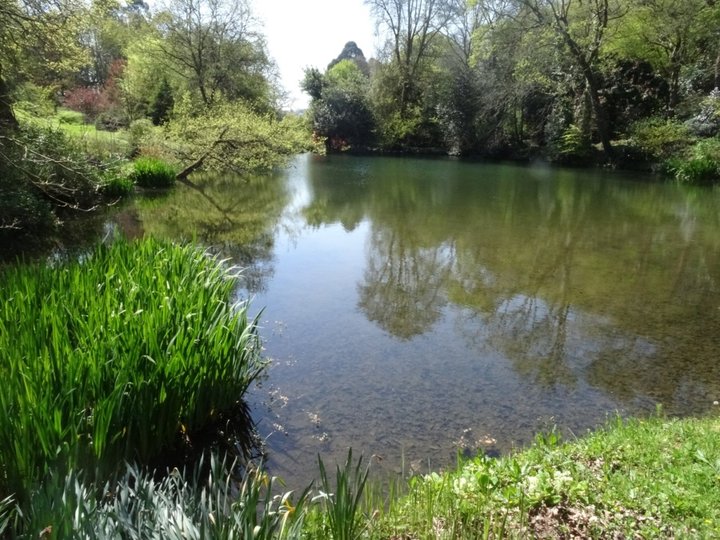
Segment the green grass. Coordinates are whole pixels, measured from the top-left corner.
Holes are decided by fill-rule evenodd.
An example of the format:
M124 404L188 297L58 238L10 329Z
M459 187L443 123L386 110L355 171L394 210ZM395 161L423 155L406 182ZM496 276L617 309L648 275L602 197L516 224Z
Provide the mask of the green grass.
M106 159L115 156L126 156L131 149L127 132L123 130L113 132L97 130L94 124L85 124L82 113L62 108L58 108L57 112L51 116L38 117L21 110L15 111L19 121L23 124L44 128L58 129L73 139L88 154Z
M235 281L220 262L189 246L179 246L153 240L136 243L116 242L110 247L102 246L74 263L50 265L17 265L0 271L0 377L4 385L0 397L0 500L11 494L23 504L40 481L49 474L62 475L71 470L83 470L87 476L103 477L116 471L124 460L146 463L183 434L191 434L234 405L263 368L255 322L248 319L245 305L233 305Z
M715 538L720 537L720 417L674 420L661 418L612 422L605 428L578 440L561 444L554 433L539 438L532 447L510 456L494 459L481 456L459 465L457 470L443 474L435 473L411 480L407 495L391 504L390 508L373 527L375 538L403 538L424 539L447 538L556 538L571 537L594 538Z
M318 499L322 504L320 528L326 538L331 538L335 540L354 540L359 539L366 525L361 518L361 507L363 491L369 474L369 468L362 468L362 457L355 463L352 457L352 450L349 450L347 458L343 467L336 465L335 482L331 482L322 459L318 455L318 464L322 489ZM316 530L314 536L320 538L320 531Z

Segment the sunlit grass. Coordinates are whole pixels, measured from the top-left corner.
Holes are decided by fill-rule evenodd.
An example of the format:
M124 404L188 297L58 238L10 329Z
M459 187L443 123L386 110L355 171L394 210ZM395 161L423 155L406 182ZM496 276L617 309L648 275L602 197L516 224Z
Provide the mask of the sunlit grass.
M125 156L131 150L126 130L119 130L115 132L97 130L95 125L84 123L82 113L65 109L59 108L54 115L41 117L32 115L22 110L16 110L16 115L21 123L43 128L57 129L69 136L87 153L91 155L106 158L113 156Z
M190 246L179 246L152 240L135 243L118 242L109 247L100 247L79 261L53 265L15 265L0 272L0 377L4 383L0 398L3 414L0 418L0 499L12 494L22 501L34 486L51 471L57 475L76 468L100 477L115 470L125 460L146 463L173 441L179 432L190 434L236 403L263 368L255 322L248 319L245 305L232 305L235 281L223 264Z
M618 420L592 434L563 444L555 433L539 436L529 449L497 459L481 456L459 464L455 471L435 473L411 479L406 496L395 499L374 526L374 538L453 539L499 538L670 538L714 538L720 536L720 418L673 420L660 417L647 420Z

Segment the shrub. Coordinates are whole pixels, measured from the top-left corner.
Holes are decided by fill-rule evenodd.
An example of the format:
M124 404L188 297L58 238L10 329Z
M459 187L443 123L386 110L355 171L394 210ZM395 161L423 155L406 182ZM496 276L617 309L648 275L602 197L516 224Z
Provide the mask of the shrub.
M693 146L688 153L690 157L675 157L666 161L665 166L666 172L681 182L693 184L709 184L718 182L720 179L720 140L714 138L700 141Z
M134 163L134 170L132 176L133 181L138 185L144 187L167 187L171 186L175 183L176 175L174 168L165 162L156 158L144 157L140 157Z
M174 99L172 90L166 78L164 78L153 100L148 109L148 114L151 118L154 125L161 125L167 121L173 109L174 103Z
M128 129L128 138L133 153L138 152L143 141L152 133L153 125L151 121L145 117L131 122Z
M84 122L83 114L79 112L66 109L58 111L57 116L58 120L60 124L75 125L82 125Z
M699 112L685 123L692 134L699 136L708 137L717 135L720 130L720 91L716 87L701 103Z
M716 182L719 177L719 163L706 157L693 157L689 159L675 158L668 160L665 166L667 171L679 181L692 184L708 184Z
M95 126L97 130L101 130L114 132L121 128L128 127L128 118L124 113L116 109L113 109L99 113L95 120Z
M666 159L678 154L688 147L692 142L692 138L686 126L676 121L652 118L635 123L631 131L631 137L632 143L651 158L660 159Z
M590 153L590 142L586 134L582 131L580 127L574 124L570 124L561 136L558 142L558 150L559 158L563 161L573 162L573 161L586 159Z
M65 106L75 111L81 112L88 118L94 119L99 113L107 109L109 105L106 97L99 89L84 87L76 87L66 93L63 102Z
M15 98L14 109L17 111L23 111L37 117L48 117L54 114L55 108L55 104L53 100L53 91L48 87L42 87L29 82L25 82L19 86L15 92Z
M97 187L103 180L101 168L88 162L86 157L61 131L29 127L0 139L0 183L12 191L24 193L23 197L27 197L47 203L48 207L76 208L93 206L97 195Z

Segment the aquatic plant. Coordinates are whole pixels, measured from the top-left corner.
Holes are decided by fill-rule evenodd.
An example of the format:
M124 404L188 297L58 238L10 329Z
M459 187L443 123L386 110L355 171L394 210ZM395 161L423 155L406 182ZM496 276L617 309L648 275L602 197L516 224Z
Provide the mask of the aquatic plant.
M159 159L150 157L141 157L134 161L134 169L131 176L135 183L140 186L154 188L171 186L175 183L176 173L172 166Z
M117 481L107 482L98 487L88 482L83 474L73 471L61 478L53 477L35 492L27 508L13 516L12 530L20 538L38 538L45 531L58 538L81 538L219 539L241 538L291 540L300 537L308 494L308 489L294 497L292 492L276 493L277 479L268 475L261 466L239 470L235 464L212 453L206 463L201 461L188 471L182 472L176 469L160 480L136 465L128 465Z
M52 471L61 476L73 468L97 479L112 473L124 460L146 463L180 438L186 438L238 402L249 385L263 369L255 320L248 319L246 303L233 304L235 279L222 262L195 248L148 239L135 243L119 241L110 246L102 246L77 261L47 265L21 264L0 271L0 378L4 381L0 401L4 413L0 419L0 498L13 494L23 504L34 485Z

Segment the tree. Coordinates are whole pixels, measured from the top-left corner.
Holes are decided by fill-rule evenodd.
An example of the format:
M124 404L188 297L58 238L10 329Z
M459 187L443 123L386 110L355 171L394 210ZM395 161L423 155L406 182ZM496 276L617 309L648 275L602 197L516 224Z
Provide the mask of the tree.
M164 39L159 42L159 47L168 66L174 73L186 81L189 89L198 92L201 100L206 105L211 105L221 96L231 100L241 98L265 107L270 106L273 98L268 79L271 66L262 37L253 30L254 21L248 0L172 0L166 12L167 21L160 26Z
M172 110L174 103L173 93L167 78L163 78L162 82L149 109L149 115L154 125L159 125L165 122Z
M62 86L67 79L75 75L87 57L78 43L77 34L82 13L82 7L71 0L1 0L0 5L0 129L18 127L11 108L13 89L25 81L30 79L42 86Z
M464 0L449 0L450 17L444 31L445 41L444 53L441 63L441 69L445 74L442 100L438 108L441 123L450 154L462 154L472 151L477 143L477 126L479 119L482 95L476 54L477 42L483 40L492 23L491 13L482 2L469 3Z
M584 79L598 135L604 151L608 158L612 156L611 132L606 108L601 98L601 77L599 71L600 55L606 31L610 22L621 17L625 11L618 0L590 0L574 3L570 0L513 0L515 11L512 15L517 20L525 22L532 27L551 30L559 39L559 43L568 54Z
M432 46L448 19L449 12L443 0L366 0L377 20L378 26L385 29L388 34L387 50L386 54L397 71L395 94L401 117L405 116L410 105L418 102L420 89L420 73L429 59Z
M341 52L328 66L328 70L334 67L335 65L344 60L350 60L356 65L365 76L370 76L370 69L362 50L357 45L354 41L348 41Z
M720 16L720 8L714 1L702 0L685 0L681 2L670 0L633 0L629 2L631 8L620 24L615 37L609 44L608 48L610 52L633 61L646 61L666 79L669 88L668 105L671 110L677 106L681 97L681 74L683 69L702 59L703 54L709 52L714 55L720 53L717 43L718 16ZM720 83L720 55L710 64L712 71L711 84L717 87Z
M369 80L354 61L346 59L332 65L324 76L316 70L308 69L302 87L313 99L311 106L311 114L313 121L313 129L316 134L326 138L326 149L331 150L340 150L348 146L368 145L371 140L374 127L374 121L367 90Z

